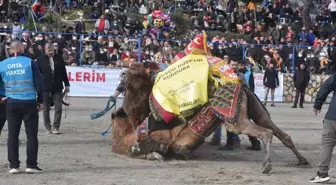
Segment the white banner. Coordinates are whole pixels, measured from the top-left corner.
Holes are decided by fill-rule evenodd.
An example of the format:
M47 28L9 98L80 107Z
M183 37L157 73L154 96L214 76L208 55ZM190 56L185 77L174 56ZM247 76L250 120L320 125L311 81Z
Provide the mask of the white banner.
M263 80L264 74L262 73L254 73L255 90L255 94L258 96L261 101L264 101L265 95L265 88L263 84ZM282 102L283 100L283 74L278 74L279 80L279 87L275 89L275 96L274 101L278 102ZM271 100L271 89L269 92L267 101L270 102Z
M70 84L70 92L69 96L88 97L108 97L114 94L119 82L119 77L123 69L96 68L82 67L76 67L68 66L66 67ZM265 88L263 84L263 78L264 74L260 73L254 73L255 89L255 93L261 101L264 101L265 93ZM280 85L275 91L275 102L283 102L283 74L279 74L279 81ZM269 92L268 101L270 101L271 96L271 92ZM121 93L118 97L122 97Z
M108 97L114 94L119 82L119 78L120 74L123 69L96 68L80 67L76 67L66 66L68 77L70 84L70 91L69 96L92 97ZM118 95L121 96L123 95Z

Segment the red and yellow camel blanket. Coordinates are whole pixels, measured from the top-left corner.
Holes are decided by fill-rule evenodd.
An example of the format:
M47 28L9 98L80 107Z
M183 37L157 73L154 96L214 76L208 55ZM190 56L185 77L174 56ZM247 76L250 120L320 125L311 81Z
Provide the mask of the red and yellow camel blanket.
M224 60L220 58L211 56L211 52L206 43L207 36L204 31L203 33L196 36L190 44L174 58L174 61L163 71L157 74L157 75L150 98L150 105L153 115L156 120L164 120L167 124L173 119L178 116L186 117L194 115L193 109L204 105L205 103L210 102L210 105L215 114L221 118L225 118L230 119L234 118L237 102L239 98L240 86L241 82L239 78L236 74ZM215 87L215 92L212 97L208 97L208 85L210 81Z

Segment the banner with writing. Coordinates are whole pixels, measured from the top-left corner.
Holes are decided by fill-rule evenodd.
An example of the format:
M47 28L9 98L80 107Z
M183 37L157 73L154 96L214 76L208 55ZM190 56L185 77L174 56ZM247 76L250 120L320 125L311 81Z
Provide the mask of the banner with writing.
M209 65L205 56L201 55L188 55L178 61L168 66L168 68L158 74L155 81L153 89L153 95L158 102L166 111L179 115L183 111L189 110L205 103L208 101L207 88Z
M66 68L70 85L70 91L69 96L90 97L108 97L114 94L119 82L120 73L124 70L122 69L95 68L77 67L67 66ZM122 97L122 94L118 95Z
M263 79L264 75L263 73L254 73L253 76L254 74L255 89L255 93L261 101L264 101L265 95L265 91L266 89L263 83ZM283 100L283 74L278 74L279 80L279 87L275 89L274 98L275 96L274 100L277 102L282 102ZM271 100L271 90L269 90L268 98L267 101L270 102Z

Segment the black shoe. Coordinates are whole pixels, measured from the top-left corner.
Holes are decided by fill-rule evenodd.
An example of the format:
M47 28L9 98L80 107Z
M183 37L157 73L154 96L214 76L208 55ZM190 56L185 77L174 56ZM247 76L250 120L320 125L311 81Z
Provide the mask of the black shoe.
M290 108L297 108L297 106L295 105Z
M234 149L234 148L233 144L227 144L224 146L222 146L217 149L220 150L233 151Z
M303 105L300 105L300 108L304 108Z
M316 183L321 183L330 181L330 177L329 177L328 173L323 173L317 172L317 175L309 180L311 181L309 182Z
M221 139L217 138L218 137L214 137L210 140L209 144L215 146L219 146L221 142Z
M275 105L273 104L271 104L271 107L275 107Z
M251 144L253 145L246 148L249 150L258 151L262 150L261 149L260 143L258 144Z

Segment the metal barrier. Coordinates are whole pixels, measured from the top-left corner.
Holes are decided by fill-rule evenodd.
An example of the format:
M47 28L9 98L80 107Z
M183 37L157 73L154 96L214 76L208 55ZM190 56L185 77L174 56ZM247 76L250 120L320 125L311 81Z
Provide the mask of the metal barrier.
M277 68L281 68L284 72L293 72L299 63L305 62L310 68L312 64L317 63L322 60L328 60L328 50L336 50L336 47L319 47L317 43L313 46L293 45L287 44L289 45L253 44L225 43L214 42L208 41L208 45L212 48L212 54L222 58L226 55L235 55L244 60L252 58L259 66L263 67L271 60L277 60L276 56L280 56L283 61L275 61ZM80 34L70 33L46 32L47 33L39 32L24 31L20 32L16 32L18 40L22 38L22 33L29 33L31 40L37 44L39 44L38 38L41 33L45 38L50 39L51 37L52 42L57 42L61 40L68 42L64 51L69 51L69 46L76 46L76 61L77 65L87 64L82 57L82 55L86 42L94 43L95 48L99 38L109 42L109 38L133 51L139 62L141 62L141 57L144 53L142 50L149 44L145 42L151 42L150 46L154 46L152 44L154 40L158 42L166 42L166 41L174 47L178 47L183 48L183 44L187 44L191 40L181 40L154 39L149 37L144 37L140 35L135 37L130 37L115 35L107 35L103 33ZM4 33L11 33L11 30L0 31L0 37L6 37ZM109 48L114 47L106 43L103 48ZM75 40L69 41L72 37L76 38ZM158 48L165 48L159 45ZM2 43L3 38L1 40Z

